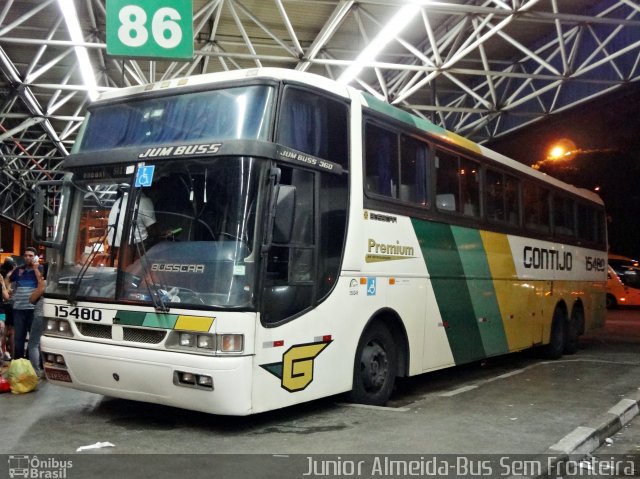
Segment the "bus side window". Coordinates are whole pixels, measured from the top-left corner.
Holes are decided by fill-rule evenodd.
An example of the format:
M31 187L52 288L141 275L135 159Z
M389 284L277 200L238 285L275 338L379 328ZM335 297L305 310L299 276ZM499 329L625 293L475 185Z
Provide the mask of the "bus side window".
M532 231L545 232L550 232L550 220L549 216L550 210L549 201L550 191L529 182L525 182L523 189L523 198L524 210L525 226Z
M579 240L583 242L596 243L601 246L605 245L606 235L606 229L604 212L586 204L578 203L577 208L577 236Z
M506 222L517 227L520 223L519 202L519 181L515 178L509 175L503 174L491 169L486 169L485 176L485 210L486 218L492 221Z
M457 212L469 216L478 217L480 213L479 163L438 149L436 155L436 207L440 210Z
M399 198L404 201L423 205L427 205L427 194L426 190L427 180L426 174L428 166L429 156L429 146L425 143L403 135L401 139L400 182Z
M322 96L310 91L288 86L284 93L278 127L277 142L285 146L340 164L343 168L348 169L348 109L346 105L338 101Z
M518 179L509 175L505 175L504 178L505 185L504 189L505 199L505 218L508 223L514 226L520 226L520 206L519 197L520 183Z
M502 174L488 168L485 173L485 209L487 219L494 221L505 221L504 198L504 180Z
M460 198L458 178L458 157L437 148L435 161L436 173L436 206L439 210L450 211L456 211L460 202Z
M479 164L473 161L461 158L460 165L460 188L463 205L462 213L467 216L479 217L480 212L480 205L479 170Z
M553 200L553 219L554 233L563 236L573 236L575 232L574 201L570 198L559 195L554 195Z
M365 128L365 160L366 190L371 193L393 198L398 198L398 176L399 172L398 161L398 137L396 133L390 131L379 127L373 124L368 123Z

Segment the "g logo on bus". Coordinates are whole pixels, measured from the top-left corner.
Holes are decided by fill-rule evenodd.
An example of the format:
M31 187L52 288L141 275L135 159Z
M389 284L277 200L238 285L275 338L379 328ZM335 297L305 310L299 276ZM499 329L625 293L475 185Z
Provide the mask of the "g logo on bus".
M313 381L313 376L314 360L332 341L320 342L297 345L293 346L283 354L283 362L261 365L261 367L281 380L281 387L290 392L295 392L303 390Z

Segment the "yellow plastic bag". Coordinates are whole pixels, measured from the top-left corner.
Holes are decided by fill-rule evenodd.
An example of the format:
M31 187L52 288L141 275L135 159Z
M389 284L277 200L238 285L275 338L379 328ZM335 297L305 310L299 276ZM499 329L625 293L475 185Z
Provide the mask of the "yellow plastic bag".
M31 392L37 387L39 380L30 361L26 359L19 359L11 361L7 374L11 389L12 394L21 394Z

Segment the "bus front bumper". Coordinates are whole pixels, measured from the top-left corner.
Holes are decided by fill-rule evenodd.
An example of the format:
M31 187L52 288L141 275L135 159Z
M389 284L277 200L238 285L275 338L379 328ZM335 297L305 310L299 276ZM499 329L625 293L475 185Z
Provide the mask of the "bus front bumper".
M247 415L252 413L251 389L252 356L217 357L182 353L164 350L154 350L43 336L41 346L47 379L55 384L113 397L160 404L215 414L232 415ZM62 356L65 365L46 360L50 355ZM199 378L211 378L212 385L198 383Z

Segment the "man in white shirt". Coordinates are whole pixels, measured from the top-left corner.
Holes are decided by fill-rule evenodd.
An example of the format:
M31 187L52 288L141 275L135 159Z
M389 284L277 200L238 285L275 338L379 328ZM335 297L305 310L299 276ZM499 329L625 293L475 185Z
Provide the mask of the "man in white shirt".
M139 243L147 239L148 235L148 228L152 225L156 223L155 213L152 201L141 192L140 195L137 210L137 215L134 210L134 219L137 218L137 224L132 226L134 231L133 236L135 243ZM117 249L120 245L124 220L128 199L128 193L126 192L115 201L109 213L108 222L109 231L107 237L108 243ZM116 236L114 241L114 231L117 230Z

